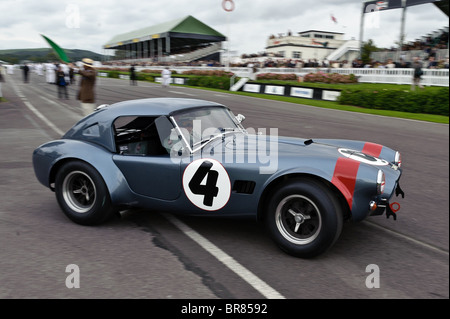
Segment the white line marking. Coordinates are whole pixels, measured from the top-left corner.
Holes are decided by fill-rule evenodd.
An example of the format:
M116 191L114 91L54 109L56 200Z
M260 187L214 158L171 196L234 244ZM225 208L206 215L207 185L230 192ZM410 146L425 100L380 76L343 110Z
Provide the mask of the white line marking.
M60 136L64 135L64 132L59 129L47 118L32 105L22 93L22 91L15 85L15 81L13 79L12 81L14 85L13 88L16 93L16 95L20 97L23 102L28 108L30 110L46 124L52 129Z
M59 129L49 120L33 106L30 102L26 101L23 101L26 106L37 116L43 121L52 129L59 135L64 135L64 132Z
M376 224L370 221L365 221L367 225L368 224L373 227L386 232L394 236L396 236L411 242L429 249L438 252L442 254L449 255L449 252L437 247L435 247L426 243L425 243L413 238L406 235L401 234L397 232Z
M78 122L82 117L80 114L72 110L67 109L73 107L69 105L62 102L59 104L41 95L40 97L49 103L54 105L58 107L61 110L70 114L71 118L72 118Z
M191 96L195 96L196 95L182 92L172 91L168 91L171 93L179 94Z
M285 297L283 296L255 275L218 247L216 246L207 239L195 231L178 219L170 215L163 214L164 217L179 229L186 235L230 269L264 296L269 299L285 299Z

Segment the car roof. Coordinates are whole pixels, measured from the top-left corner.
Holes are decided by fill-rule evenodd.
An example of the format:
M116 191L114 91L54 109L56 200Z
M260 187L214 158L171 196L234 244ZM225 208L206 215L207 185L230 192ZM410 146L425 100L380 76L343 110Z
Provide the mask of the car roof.
M61 137L64 138L88 141L102 145L111 151L115 150L114 146L112 126L113 121L122 116L147 116L154 117L171 115L172 113L192 108L203 107L218 107L225 108L225 106L217 103L198 99L170 98L149 98L147 99L139 99L120 102L104 107L83 118ZM93 134L90 133L83 135L83 132L93 126L97 126L98 134Z
M197 99L177 98L148 98L146 99L139 99L120 102L107 106L93 113L92 120L97 121L101 118L104 120L109 119L113 119L119 116L131 115L140 116L152 116L169 115L174 112L195 107L210 106L216 106L225 107L222 105L214 102Z

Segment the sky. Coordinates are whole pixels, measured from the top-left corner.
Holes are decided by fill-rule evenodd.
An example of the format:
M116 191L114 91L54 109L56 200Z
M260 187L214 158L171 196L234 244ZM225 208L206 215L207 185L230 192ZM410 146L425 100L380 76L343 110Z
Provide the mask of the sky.
M97 1L93 0L0 0L0 50L13 49L44 48L49 46L39 34L45 35L65 49L82 49L104 54L103 45L116 35L177 19L191 15L229 38L230 49L240 55L263 52L266 46L268 37L272 34L286 33L290 30L294 34L301 31L316 30L338 32L344 33L344 39L359 39L362 0L180 0L142 0L138 1L106 0ZM364 42L371 38L378 47L393 47L400 37L401 9L379 12L376 16L365 15ZM448 25L448 17L432 4L408 7L406 14L405 41L411 41ZM234 7L232 11L224 11L223 6L224 2L227 9ZM335 17L337 23L332 20L331 16Z

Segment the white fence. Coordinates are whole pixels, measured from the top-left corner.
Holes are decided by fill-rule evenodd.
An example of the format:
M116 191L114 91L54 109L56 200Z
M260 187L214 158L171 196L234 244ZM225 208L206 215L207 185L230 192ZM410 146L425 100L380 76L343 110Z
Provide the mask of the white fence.
M375 83L398 84L411 84L412 82L414 69L410 68L395 68L391 69L385 68L307 68L300 69L278 68L266 68L261 70L256 74L265 73L282 73L286 74L290 73L294 73L299 76L303 76L309 73L323 72L326 73L353 74L358 77L360 83ZM428 86L449 86L449 69L423 69L422 84Z
M375 83L398 84L411 84L413 77L413 69L393 68L394 69L382 68L261 68L257 70L256 75L250 68L244 67L232 67L227 69L240 77L246 77L253 78L258 74L268 73L289 74L295 74L298 76L303 76L309 73L323 72L326 73L351 74L355 74L361 83ZM423 69L424 72L421 83L426 86L438 86L449 87L449 69ZM190 66L171 66L170 69L180 73L190 70L228 70L224 67ZM136 69L139 70L150 69L155 70L163 69L163 66L141 66Z
M370 68L348 68L346 69L331 69L330 72L342 74L352 74L356 75L361 83L375 83L398 84L411 84L412 82L414 70L411 68L405 69L401 68L387 69L378 68L374 69ZM421 84L428 86L449 86L449 69L423 69L424 75L423 73ZM321 71L325 72L328 71L324 69Z

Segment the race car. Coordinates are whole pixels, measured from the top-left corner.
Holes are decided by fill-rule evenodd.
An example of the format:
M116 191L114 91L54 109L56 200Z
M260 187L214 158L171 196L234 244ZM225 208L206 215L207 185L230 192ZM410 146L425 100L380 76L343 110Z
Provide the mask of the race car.
M96 111L82 119L59 139L45 143L33 151L33 162L35 174L40 183L54 191L60 207L68 218L81 225L97 225L105 222L122 210L137 207L155 211L206 216L250 216L265 224L271 238L285 252L297 257L308 258L322 254L332 246L340 235L345 220L360 221L370 216L386 214L394 219L401 205L391 201L394 195L405 196L399 185L402 160L399 152L375 143L350 140L301 138L278 136L276 129L259 129L245 128L242 123L245 118L242 114L235 115L226 105L198 99L153 98L126 101L98 107Z

